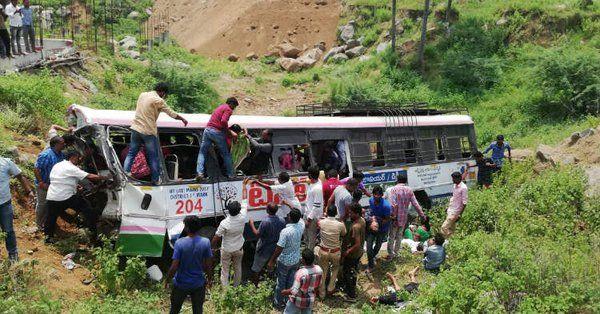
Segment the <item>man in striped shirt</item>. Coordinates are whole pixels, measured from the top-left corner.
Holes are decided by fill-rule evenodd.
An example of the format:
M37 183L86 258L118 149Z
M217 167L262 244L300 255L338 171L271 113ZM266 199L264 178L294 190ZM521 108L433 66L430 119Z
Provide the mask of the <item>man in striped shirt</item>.
M392 215L391 213L392 224L390 228L387 247L388 255L388 259L394 258L398 253L407 223L408 217L408 208L411 203L419 215L423 220L427 219L411 188L407 186L407 176L404 174L398 174L397 179L397 184L389 189L387 192L389 200L392 206Z
M302 258L303 266L295 273L293 285L290 289L286 289L282 291L282 296L289 296L284 312L284 314L293 314L298 313L307 314L312 313L312 309L315 303L315 298L318 292L319 286L321 282L323 273L322 269L318 265L314 265L315 256L312 250L306 249L302 252Z

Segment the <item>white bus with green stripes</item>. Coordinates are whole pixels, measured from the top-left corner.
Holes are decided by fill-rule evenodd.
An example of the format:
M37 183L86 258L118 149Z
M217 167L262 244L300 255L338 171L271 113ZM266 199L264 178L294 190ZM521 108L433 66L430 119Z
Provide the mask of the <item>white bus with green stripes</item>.
M152 185L147 177L126 175L122 167L130 138L129 127L135 115L134 111L100 110L73 104L69 109L69 119L76 128L80 149L87 152L89 171L113 176L114 182L108 189L96 190L86 194L94 208L102 213L101 231L117 236L117 243L124 255L159 257L168 252L172 243L179 235L183 218L188 215L199 215L205 224L203 234L210 237L225 215L225 204L233 200L238 201L248 209L249 216L258 222L266 216L265 206L271 202L279 202L279 196L245 180L255 174L237 171L235 178L224 178L215 153L207 161L207 179L199 183L195 181L199 142L210 115L206 114L183 114L189 122L187 126L162 114L157 121L160 143L161 185ZM399 173L405 173L420 202L428 208L432 200L447 196L452 188L450 174L455 171L471 171L466 165L473 165L472 153L477 150L473 122L467 114L440 111L418 107L398 109L380 107L375 110L340 110L330 107L313 105L300 108L296 117L233 115L229 123L240 125L256 136L265 128L273 131L273 151L268 172L260 178L274 181L280 171L289 172L295 185L296 195L303 205L306 198L306 169L314 164L325 170L332 166L325 161L325 154L333 154L339 161L336 166L342 176L347 176L359 169L365 174L364 183L368 188L377 185L392 185ZM466 176L469 181L475 180L475 171ZM248 243L252 242L251 232L246 232Z

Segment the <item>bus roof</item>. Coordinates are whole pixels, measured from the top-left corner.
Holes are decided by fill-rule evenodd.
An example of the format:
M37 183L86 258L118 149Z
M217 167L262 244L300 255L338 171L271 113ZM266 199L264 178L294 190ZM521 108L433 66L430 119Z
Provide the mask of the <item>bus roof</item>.
M331 117L325 116L305 117L262 116L238 115L233 114L230 120L230 124L238 124L245 128L254 129L264 128L281 129L290 129L355 128L381 128L393 126L397 127L406 126L432 126L455 125L470 125L474 123L469 115L444 115L397 117L380 117L376 116L362 117L355 116L349 117ZM135 115L135 111L107 110L95 109L78 105L72 105L69 109L74 111L84 124L93 124L127 126L131 125ZM200 129L205 127L211 114L182 114L189 122L188 126L184 127L180 121L171 118L162 112L157 122L158 128L186 128Z

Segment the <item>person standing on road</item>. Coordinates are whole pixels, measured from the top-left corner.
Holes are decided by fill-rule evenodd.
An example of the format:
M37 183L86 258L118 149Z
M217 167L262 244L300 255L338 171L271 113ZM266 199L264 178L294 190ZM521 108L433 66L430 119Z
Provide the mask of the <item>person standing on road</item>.
M141 93L137 101L135 117L131 126L131 134L130 147L124 165L124 170L131 177L131 169L137 154L142 144L144 145L147 159L151 169L151 177L152 183L156 185L160 183L160 173L161 175L159 156L159 145L157 125L157 120L162 111L172 118L182 121L185 127L189 123L185 118L168 107L164 99L168 96L168 85L165 83L157 83L153 91Z
M392 209L392 213L391 217L393 222L389 232L387 249L388 251L388 260L393 259L399 252L404 233L408 220L408 209L411 204L415 209L420 217L424 220L428 219L417 200L413 191L407 184L408 179L405 174L398 174L397 179L397 184L388 190L388 196Z
M371 273L375 265L375 259L389 231L390 227L392 207L388 200L383 198L383 188L380 186L374 186L372 196L369 201L369 209L367 213L367 220L368 224L366 236L367 247L368 265L367 271Z
M26 52L28 53L32 53L36 51L35 40L35 30L33 22L33 11L30 7L30 0L23 0L24 8L21 9L22 17L22 29Z
M39 231L43 231L48 217L48 211L46 199L48 188L50 184L50 174L53 167L58 163L64 160L64 156L62 152L65 146L65 142L63 138L58 136L55 136L50 139L48 148L41 152L38 156L34 166L34 170L37 200L35 212L36 218L36 224Z
M5 233L5 243L9 259L13 263L18 261L18 253L16 237L13 224L14 216L11 200L10 179L14 177L18 179L30 200L33 200L33 194L31 186L28 180L23 176L21 171L13 161L7 158L0 157L0 223L1 231Z
M201 181L204 177L205 161L212 143L214 144L218 150L224 162L225 172L227 177L233 177L233 167L231 154L227 146L226 137L229 131L229 120L233 112L238 105L239 104L236 98L230 96L223 105L222 104L215 109L212 114L203 133L200 149L197 162L197 181Z
M170 313L175 314L179 313L186 298L190 296L192 304L192 310L193 314L199 314L203 313L203 305L205 300L206 288L212 282L212 253L210 240L199 235L202 223L198 216L187 216L184 220L185 229L187 232L187 236L177 240L174 246L174 250L172 258L172 263L165 280L165 288L167 288L170 280L172 278L172 284Z
M508 151L508 159L510 162L512 158L511 153L511 147L508 142L504 141L504 135L498 135L496 141L491 143L489 147L484 150L483 153L485 156L491 149L492 153L491 158L494 163L498 169L502 168L505 156L505 151Z
M9 19L10 31L12 51L13 56L16 55L25 55L22 51L20 43L20 39L22 35L22 17L21 8L18 4L18 0L12 0L9 4L6 5L5 12Z
M345 240L344 251L342 254L343 264L342 282L341 286L346 294L349 301L355 301L357 296L356 293L357 275L358 276L360 260L364 252L365 237L366 221L361 217L362 213L362 207L357 203L353 203L349 209L349 214L352 224Z
M277 273L277 280L275 289L274 302L275 306L279 309L283 309L285 305L285 301L281 292L291 287L294 279L294 275L299 267L301 243L302 235L304 231L305 225L302 219L302 214L299 209L293 208L290 213L290 223L281 231L276 248L268 263L268 268L272 270L277 262L276 275Z
M284 314L311 314L315 303L320 284L323 280L323 270L318 265L314 265L315 257L314 253L310 249L305 249L302 253L302 258L301 258L303 266L294 274L294 281L290 289L286 289L282 291L282 295L289 297L284 310Z
M10 35L6 27L5 21L8 16L5 13L4 7L0 3L0 58L4 59L5 58L12 58L11 48L10 43Z
M308 176L309 180L308 191L306 201L306 229L305 236L308 249L313 250L316 244L317 238L317 223L320 218L323 217L323 197L322 184L319 179L319 170L317 166L311 166L308 170Z
M455 172L451 175L453 183L453 189L452 196L450 200L449 205L447 209L447 217L443 223L441 227L441 232L447 240L454 233L457 222L467 205L468 199L468 188L462 180L462 174L459 172Z
M225 287L229 286L230 269L233 263L233 286L237 286L241 283L242 275L242 263L244 239L243 234L245 225L248 220L246 209L242 210L240 203L235 200L225 205L229 215L225 219L220 222L215 235L212 240L213 247L217 246L221 240L221 284Z
M331 294L334 292L336 279L338 278L338 272L340 267L342 239L346 234L346 228L344 224L336 219L337 211L336 207L332 205L327 208L327 217L319 221L318 224L321 234L321 241L318 246L314 249L318 259L318 263L324 272L324 276L319 289L319 295L321 299L325 298L327 294ZM331 268L331 274L328 287L326 289L326 280L325 280Z
M260 274L274 252L281 232L285 228L286 224L284 219L277 216L278 205L274 203L268 203L266 210L268 215L267 218L261 221L258 230L256 228L252 219L249 220L249 224L252 231L259 239L258 240L251 269L253 273L252 279L255 284L258 285Z
M65 160L58 163L53 167L50 173L50 184L48 188L47 195L48 217L45 226L46 243L55 243L54 236L58 216L66 210L70 208L78 212L82 212L85 218L85 223L91 234L90 237L93 243L97 240L97 227L98 213L96 213L87 200L77 193L78 184L81 180L86 179L93 181L101 181L109 179L104 176L88 173L82 170L78 167L82 158L79 152L73 150L65 153Z

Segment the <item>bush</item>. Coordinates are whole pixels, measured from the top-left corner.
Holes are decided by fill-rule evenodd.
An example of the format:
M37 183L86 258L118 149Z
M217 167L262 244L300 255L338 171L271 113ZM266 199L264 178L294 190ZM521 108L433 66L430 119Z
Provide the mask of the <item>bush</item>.
M119 254L120 256L120 248L113 249L113 245L108 239L104 239L103 246L95 249L93 253L94 259L94 264L92 270L95 278L95 282L101 292L110 295L118 295L134 289L139 289L147 286L146 275L146 269L144 260L139 257L132 257L127 260L124 270L120 270Z
M218 288L214 286L211 295L211 300L214 304L217 313L268 313L272 308L273 281L262 281L256 288L253 284L241 285L234 287L226 287L218 286L222 291L214 291Z
M600 56L596 50L590 50L579 47L575 49L552 49L543 55L536 68L534 79L535 84L542 89L542 100L529 109L543 118L560 119L567 117L579 117L583 115L600 112Z

